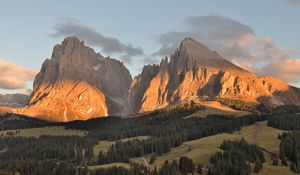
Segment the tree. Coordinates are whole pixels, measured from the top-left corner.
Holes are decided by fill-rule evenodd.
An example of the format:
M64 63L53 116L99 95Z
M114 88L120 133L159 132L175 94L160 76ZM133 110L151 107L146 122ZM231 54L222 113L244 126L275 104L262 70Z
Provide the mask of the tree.
M208 168L208 175L212 175L211 168Z
M260 159L258 158L256 158L254 170L255 173L257 173L261 170L262 166L262 163Z
M179 162L179 168L180 172L184 174L191 173L194 171L194 164L192 160L192 159L189 158L185 156L181 156L183 157L180 157Z
M202 169L203 168L203 164L199 164L197 167L197 173L201 175L203 174Z
M292 171L296 173L298 173L298 169L296 164L293 162L290 164L290 167L291 171Z
M273 158L272 163L273 166L278 166L278 159L277 158Z
M153 164L156 160L156 154L154 153L151 155L150 162L148 163Z
M282 163L283 165L288 166L288 164L286 158L284 158L286 157L282 158Z

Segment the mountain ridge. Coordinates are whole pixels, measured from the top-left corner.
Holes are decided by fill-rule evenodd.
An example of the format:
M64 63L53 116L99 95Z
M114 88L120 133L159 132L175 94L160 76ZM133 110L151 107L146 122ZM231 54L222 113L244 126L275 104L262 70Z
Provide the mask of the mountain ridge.
M149 86L141 97L137 97L143 101L136 101L134 106L142 106L138 109L135 109L130 112L137 111L144 112L166 107L166 106L184 102L192 101L196 99L200 100L214 100L217 98L225 98L261 103L272 106L288 104L299 105L299 93L296 88L290 87L286 82L269 77L259 77L252 73L235 65L211 50L202 44L190 38L186 38L181 42L180 46L170 58L165 58L161 61L158 72L153 79L148 82ZM130 91L135 87L140 87L137 85L131 87ZM137 77L142 76L145 71L143 70L141 75ZM129 94L129 99L132 99Z
M51 58L45 60L40 71L34 80L33 91L29 101L29 105L25 107L10 109L15 113L27 115L53 121L61 121L84 120L95 117L101 117L109 115L121 115L125 116L136 113L142 113L164 108L169 106L188 103L197 103L202 105L206 105L208 101L214 101L220 98L237 100L271 106L290 105L295 105L300 106L300 90L272 77L259 77L252 73L232 63L224 58L216 52L211 50L207 47L191 38L187 38L182 41L179 47L170 57L166 57L161 60L160 65L146 65L140 74L132 78L129 71L123 63L109 57L104 57L100 54L95 52L92 48L85 46L84 42L73 36L65 38L62 43L54 46Z

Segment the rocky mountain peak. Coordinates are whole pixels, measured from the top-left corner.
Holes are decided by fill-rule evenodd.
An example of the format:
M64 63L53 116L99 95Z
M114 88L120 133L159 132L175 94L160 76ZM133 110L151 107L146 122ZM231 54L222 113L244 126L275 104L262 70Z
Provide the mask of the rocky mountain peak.
M183 49L189 50L190 51L195 50L193 51L197 50L197 52L202 51L206 52L210 52L210 49L208 47L201 43L193 39L193 38L188 37L184 39L181 42L180 46L180 50Z
M181 43L177 54L175 52L175 56L177 55L181 58L176 60L178 62L182 64L189 64L189 67L193 67L192 65L196 66L197 67L206 67L222 69L227 70L231 70L247 72L247 71L235 65L221 56L215 51L210 50L208 47L201 43L191 38L185 38Z
M21 111L28 115L37 116L41 116L48 120L62 121L66 121L104 116L117 113L122 111L123 100L127 95L132 79L128 70L122 62L108 57L105 58L86 45L76 37L68 37L60 44L56 45L53 49L52 57L44 62L40 71L37 75L34 81L34 90L30 99L28 108Z

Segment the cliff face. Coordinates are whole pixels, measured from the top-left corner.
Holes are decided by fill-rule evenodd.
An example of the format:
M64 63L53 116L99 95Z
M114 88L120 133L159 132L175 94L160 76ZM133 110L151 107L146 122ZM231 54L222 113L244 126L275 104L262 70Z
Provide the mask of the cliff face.
M125 66L119 61L109 58L105 58L90 48L84 45L85 44L75 37L68 37L61 44L54 47L51 59L47 59L43 64L41 69L34 81L34 87L32 95L29 102L29 106L25 108L19 109L18 113L34 116L53 121L60 121L83 120L94 117L105 116L118 113L122 110L123 101L126 96L131 83L131 75Z
M135 92L138 87L142 86L142 90L137 93L129 93L126 101L131 101L131 99L143 99L138 101L138 105L131 106L131 111L142 112L163 108L169 105L184 103L197 99L204 100L214 100L217 98L223 98L261 103L272 106L276 106L286 104L300 105L300 95L299 90L291 86L280 80L269 77L258 77L254 74L235 65L222 57L217 53L210 50L205 46L197 42L190 38L183 40L179 48L170 58L166 58L162 60L158 69L154 71L146 67L140 75L133 82L129 92ZM142 79L146 79L146 81L137 81Z

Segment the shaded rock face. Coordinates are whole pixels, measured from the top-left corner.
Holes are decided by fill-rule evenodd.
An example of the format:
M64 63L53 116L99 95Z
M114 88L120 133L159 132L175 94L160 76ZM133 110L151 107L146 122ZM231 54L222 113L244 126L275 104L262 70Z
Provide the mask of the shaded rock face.
M299 89L292 87L280 80L269 77L258 77L254 74L235 65L222 57L217 53L210 50L205 46L197 42L190 38L186 38L182 42L180 46L170 58L166 58L162 60L159 67L154 66L150 67L145 67L140 75L136 77L132 83L127 100L129 110L123 112L144 112L166 107L166 106L175 104L188 102L195 99L208 100L213 100L217 98L224 98L261 103L272 106L276 106L286 104L300 105L300 94Z
M126 100L123 110L123 114L131 114L137 112L136 110L141 108L144 92L149 88L150 82L157 74L159 70L159 66L157 65L146 65L148 66L144 66L144 67L141 74L135 77L132 82Z
M0 106L14 107L18 107L27 105L29 100L29 95L21 94L6 94L4 95L0 94Z
M24 108L18 109L18 113L22 113L27 115L34 116L53 121L60 121L83 120L94 117L105 116L121 112L124 99L127 95L131 82L131 75L125 66L119 61L109 58L105 58L90 48L84 45L84 43L75 37L68 37L61 44L54 47L51 59L47 59L43 64L41 69L34 81L33 92L30 99L28 107Z

